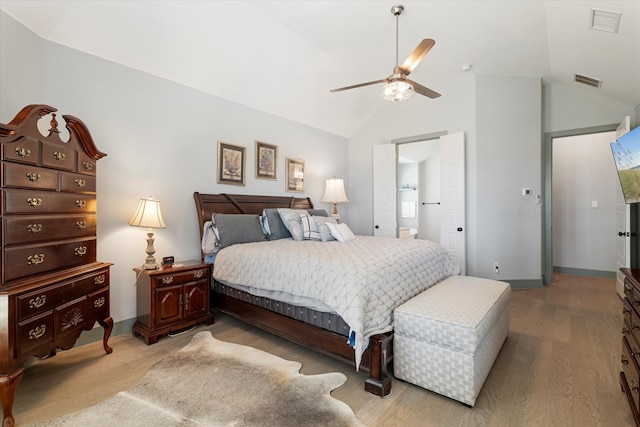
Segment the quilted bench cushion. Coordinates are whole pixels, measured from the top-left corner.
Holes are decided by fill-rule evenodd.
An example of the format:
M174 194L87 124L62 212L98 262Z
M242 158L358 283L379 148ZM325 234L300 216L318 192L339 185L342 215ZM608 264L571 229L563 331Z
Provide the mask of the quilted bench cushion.
M498 318L508 307L511 291L510 285L504 282L467 276L451 276L396 308L394 315L395 332L411 339L468 354L474 354Z

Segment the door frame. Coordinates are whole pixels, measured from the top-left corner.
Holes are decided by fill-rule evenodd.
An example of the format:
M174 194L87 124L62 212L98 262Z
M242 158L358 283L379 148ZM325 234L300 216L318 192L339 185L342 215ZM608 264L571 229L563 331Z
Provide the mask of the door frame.
M552 203L552 177L553 155L553 140L559 138L592 134L615 131L618 127L619 123L612 124L554 132L548 132L544 134L542 159L543 157L542 174L543 179L542 186L542 191L544 203L544 211L542 219L543 223L543 234L542 248L543 252L542 261L542 268L543 284L546 285L553 283L553 247L552 218L553 214ZM633 256L633 247L631 256Z

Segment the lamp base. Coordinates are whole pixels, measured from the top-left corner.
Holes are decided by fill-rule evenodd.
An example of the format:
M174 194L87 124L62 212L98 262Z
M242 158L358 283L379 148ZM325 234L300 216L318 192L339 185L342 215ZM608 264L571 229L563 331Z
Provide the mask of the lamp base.
M154 270L159 268L157 264L154 256L155 252L154 245L153 247L154 241L153 232L148 232L146 242L147 240L147 246L146 250L147 256L146 260L142 267L143 270Z

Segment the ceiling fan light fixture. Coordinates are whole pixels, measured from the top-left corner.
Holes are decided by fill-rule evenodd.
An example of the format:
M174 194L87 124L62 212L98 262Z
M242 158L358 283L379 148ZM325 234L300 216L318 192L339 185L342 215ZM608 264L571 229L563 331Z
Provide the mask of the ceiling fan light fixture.
M383 98L387 100L397 102L405 100L410 98L413 94L415 92L413 86L409 83L405 81L401 80L395 80L387 83L383 88L381 92Z

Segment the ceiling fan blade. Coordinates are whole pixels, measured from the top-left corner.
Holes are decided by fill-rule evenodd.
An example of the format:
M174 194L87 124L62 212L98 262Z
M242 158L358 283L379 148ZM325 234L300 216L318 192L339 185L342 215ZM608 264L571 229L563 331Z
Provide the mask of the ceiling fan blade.
M405 80L412 85L416 93L426 96L430 98L437 98L441 96L442 95L438 93L424 86L423 86L416 82L408 79Z
M432 39L423 39L413 51L407 58L399 68L399 69L403 74L408 75L413 71L423 58L431 49L435 45L435 41Z
M335 92L347 90L361 87L375 84L387 82L387 79L382 79L380 80L372 81L364 83L349 86L335 89L331 89L330 92Z

